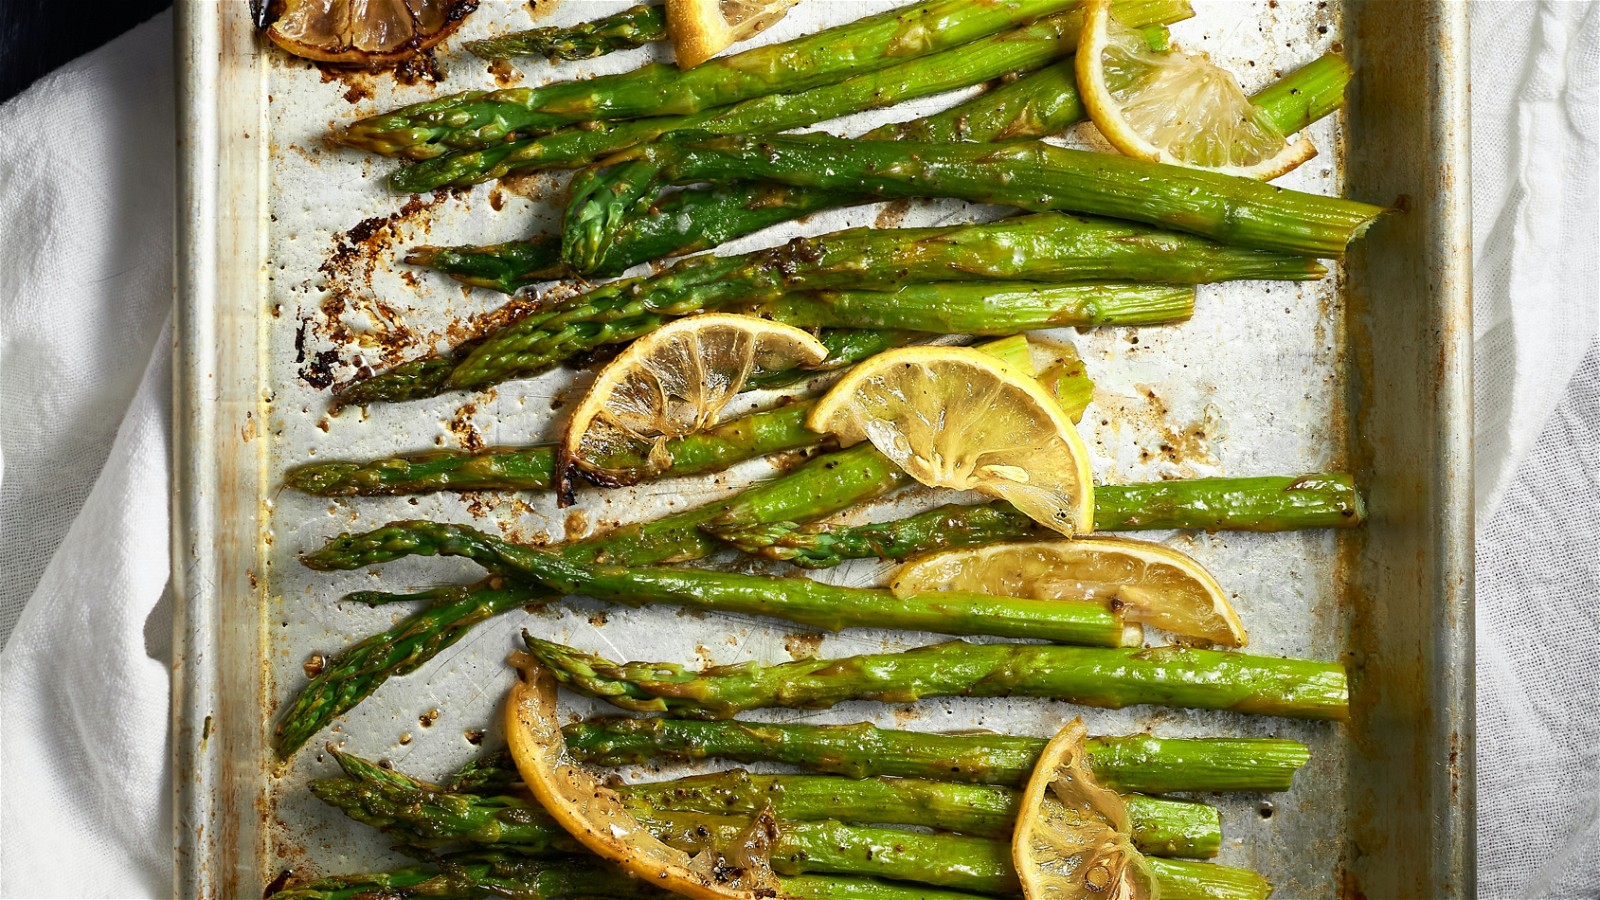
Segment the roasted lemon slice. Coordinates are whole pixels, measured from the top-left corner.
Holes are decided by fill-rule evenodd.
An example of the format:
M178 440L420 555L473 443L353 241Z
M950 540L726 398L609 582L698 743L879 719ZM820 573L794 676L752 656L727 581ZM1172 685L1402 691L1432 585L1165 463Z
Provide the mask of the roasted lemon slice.
M1078 86L1089 118L1110 144L1125 155L1141 159L1208 170L1261 180L1273 180L1316 155L1316 149L1304 135L1291 144L1260 108L1251 103L1232 74L1212 63L1204 54L1152 51L1141 33L1121 24L1112 16L1110 0L1086 0L1084 21L1075 62Z
M898 597L948 590L1037 599L1104 600L1119 607L1126 621L1140 623L1218 644L1242 648L1247 642L1246 630L1217 581L1197 561L1170 547L1152 542L1106 537L1069 540L1000 543L934 553L908 562L899 572L890 587Z
M1085 445L1057 400L1029 374L976 348L914 347L882 353L853 369L817 403L806 423L815 431L834 434L844 447L866 439L915 479L928 486L978 491L1006 500L1044 526L1068 535L1091 532L1093 524L1092 479Z
M716 55L732 44L750 37L782 19L799 0L666 0L667 30L674 47L676 61L680 68L691 68Z
M530 657L520 653L512 660L522 675L508 697L504 713L508 748L529 791L549 814L591 852L620 866L643 882L689 897L716 900L752 900L782 896L769 864L772 828L749 828L741 832L743 847L701 851L692 855L661 842L633 817L616 793L605 786L597 776L569 760L557 717L556 680L550 672Z
M452 33L478 4L478 0L273 0L268 8L269 24L265 32L272 41L292 54L315 60L377 67L394 64L432 47Z
M1084 759L1083 746L1086 728L1075 718L1046 746L1021 797L1012 845L1012 858L1027 900L1158 900L1158 887L1142 856L1132 844L1129 819L1121 796L1095 782Z
M710 314L676 320L639 339L605 367L572 414L562 445L564 465L575 466L603 484L627 484L661 473L673 464L667 442L714 426L726 406L754 376L820 364L829 353L814 337L795 327L750 316Z

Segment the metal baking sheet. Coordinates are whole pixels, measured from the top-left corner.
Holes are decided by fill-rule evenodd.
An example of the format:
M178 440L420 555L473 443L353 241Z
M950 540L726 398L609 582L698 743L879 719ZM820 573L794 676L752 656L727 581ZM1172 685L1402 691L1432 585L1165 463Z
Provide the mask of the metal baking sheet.
M410 560L359 573L312 574L294 559L336 533L418 516L466 522L522 540L564 539L727 494L771 469L757 460L722 474L583 495L576 510L558 511L549 495L480 493L333 501L279 490L283 469L306 460L545 440L582 379L565 370L482 393L327 415L330 384L447 344L505 301L398 262L398 252L415 243L486 243L555 228L562 175L411 198L388 194L381 179L393 163L321 142L330 125L441 93L632 68L650 49L579 63L489 66L454 49L462 40L533 24L576 22L622 8L623 1L486 2L439 54L437 70L400 82L387 75L336 74L263 48L241 0L179 0L181 190L173 556L180 641L175 668L176 893L183 896L257 896L279 876L360 871L401 862L377 836L311 799L304 785L335 768L318 748L328 740L422 776L439 776L469 758L512 678L504 660L522 627L618 658L714 663L850 653L930 642L934 636L859 631L825 636L755 618L618 609L576 598L540 613L494 619L412 675L392 680L281 766L266 745L277 708L304 683L307 659L386 626L400 613L338 604L348 590L419 588L471 578L474 567L455 560ZM1203 287L1194 320L1178 326L1056 334L1077 344L1098 387L1083 428L1103 482L1353 469L1367 492L1371 516L1364 530L1270 535L1156 533L1200 558L1236 596L1256 652L1342 659L1352 668L1354 719L1343 726L1168 709L1094 710L1046 701L929 701L905 707L863 703L775 716L941 730L972 727L1044 735L1081 713L1094 733L1275 734L1309 742L1314 759L1285 795L1205 797L1222 808L1227 838L1219 861L1260 869L1285 897L1465 897L1474 895L1466 10L1460 3L1195 0L1198 18L1174 28L1181 43L1209 51L1254 89L1331 48L1342 48L1357 70L1348 111L1312 128L1321 156L1282 181L1286 186L1400 205L1326 281ZM725 253L858 224L924 224L997 214L948 202L837 210L730 244ZM808 0L762 40L778 39L895 5L882 0ZM965 97L949 95L824 125L836 134L923 114ZM820 576L865 585L881 578L885 567L861 562ZM882 503L855 515L887 518L895 508ZM656 778L694 766L629 773Z

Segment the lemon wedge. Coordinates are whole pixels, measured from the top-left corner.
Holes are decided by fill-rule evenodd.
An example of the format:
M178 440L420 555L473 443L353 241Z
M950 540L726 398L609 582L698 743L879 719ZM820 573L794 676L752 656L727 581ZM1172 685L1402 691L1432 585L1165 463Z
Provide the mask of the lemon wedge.
M890 587L900 597L946 590L1035 599L1103 600L1119 608L1125 621L1149 625L1184 636L1227 646L1246 646L1247 632L1219 584L1196 560L1172 548L1152 542L1106 537L1067 540L1010 542L937 552L912 560L900 569Z
M267 12L274 17L265 31L269 39L292 54L319 61L378 67L398 63L430 48L451 34L478 5L478 0L273 0Z
M1092 480L1086 446L1057 400L1029 374L976 348L912 347L882 353L857 366L821 398L806 422L812 430L835 435L843 447L867 440L916 480L927 486L977 491L1006 500L1040 524L1067 535L1086 533L1093 528Z
M1095 783L1082 751L1087 729L1076 718L1046 745L1021 797L1012 844L1012 857L1027 900L1158 900L1157 882L1132 842L1130 823L1124 802L1117 793Z
M732 44L750 37L782 19L799 0L666 0L666 17L668 34L673 44L677 65L686 70L713 57Z
M1277 178L1315 156L1317 150L1303 135L1291 144L1261 108L1251 103L1233 75L1198 53L1152 51L1141 33L1118 22L1112 14L1110 0L1087 0L1075 65L1079 90L1090 120L1110 144L1125 155L1144 160L1191 167L1260 180Z
M663 472L673 464L667 441L706 430L717 423L725 408L754 376L820 364L828 355L827 349L808 333L794 327L750 316L710 314L678 319L637 340L603 368L570 417L561 448L564 466L575 466L597 482L610 485L633 483Z
M619 797L594 774L569 760L556 713L556 680L551 672L525 653L512 658L521 676L509 695L503 714L509 750L526 787L545 810L586 848L649 884L689 897L704 900L752 900L782 896L769 864L771 839L776 827L744 829L740 838L749 842L732 853L709 849L692 855L661 842L633 817Z

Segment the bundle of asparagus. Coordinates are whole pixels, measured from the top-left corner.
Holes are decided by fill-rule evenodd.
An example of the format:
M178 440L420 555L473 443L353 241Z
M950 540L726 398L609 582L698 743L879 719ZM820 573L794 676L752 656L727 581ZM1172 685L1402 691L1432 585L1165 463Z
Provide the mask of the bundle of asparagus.
M984 315L980 302L990 291L1013 289L1011 321L999 330L1009 333L1053 325L1140 324L1188 318L1193 302L1189 291L1154 288L1149 284L1183 285L1237 279L1308 280L1327 271L1316 262L1297 255L1225 246L1212 241L1125 222L1048 213L976 225L902 229L859 229L795 240L775 248L727 257L701 256L685 259L658 275L614 281L563 302L543 307L495 331L462 344L449 354L423 358L348 385L336 398L341 406L420 399L453 390L479 389L537 372L598 346L631 340L658 327L665 319L735 304L760 303L799 291L833 289L878 292L852 295L853 319L835 319L874 328L947 329L947 322L969 322ZM898 288L936 282L950 320L917 315L915 302L901 306ZM1091 311L1082 305L1084 287L1038 292L1028 285L1139 281L1145 284L1112 284L1096 291ZM959 283L979 283L982 289L964 293Z
M345 387L340 405L401 401L487 387L650 332L669 318L737 305L781 322L820 330L836 366L928 334L1007 335L1044 327L1159 324L1189 317L1196 283L1243 278L1316 279L1383 210L1188 168L1061 149L1035 140L1084 117L1070 67L1084 18L1075 0L931 1L684 70L652 65L624 75L444 98L361 121L338 135L348 145L417 161L391 179L403 191L465 184L530 169L581 166L562 237L480 248L419 248L411 260L505 292L563 272L614 273L642 260L700 248L823 208L889 197L950 197L1012 206L1033 213L982 225L841 232L738 256L689 258L666 270L546 304L497 331ZM1146 649L1126 603L960 593L917 594L672 566L729 548L812 567L1042 536L1040 526L1006 503L942 507L888 523L849 527L816 522L910 480L870 443L839 451L805 425L813 401L802 399L665 442L671 473L702 472L775 451L823 448L809 463L728 499L572 544L533 549L458 525L413 520L335 539L301 559L315 570L354 570L410 555L462 555L488 570L485 582L412 594L352 593L360 603L426 602L415 615L338 653L289 706L276 727L275 750L286 756L393 675L412 671L490 616L571 595L767 615L826 629L870 626L1053 643L948 643L864 656L692 670L667 662L613 662L524 632L528 666L543 674L543 721L556 740L553 681L625 709L675 717L577 722L566 729L561 756L609 766L660 758L783 762L827 774L750 775L740 771L617 788L622 806L662 846L693 854L757 841L778 891L793 897L931 898L1014 895L1029 883L1009 841L1025 796L1038 798L1042 739L918 734L857 726L744 723L730 717L756 708L821 708L852 698L902 703L933 696L1041 696L1106 708L1145 703L1337 721L1348 713L1348 681L1340 664L1177 647ZM541 769L488 756L439 787L334 750L345 775L316 783L317 796L390 835L431 865L303 885L281 896L652 896L566 818ZM1094 776L1123 794L1132 841L1164 897L1258 898L1271 890L1255 872L1165 857L1211 857L1222 843L1216 810L1146 792L1285 789L1308 751L1292 741L1134 737L1094 738L1081 746ZM1094 527L1277 530L1358 525L1364 512L1349 476L1332 474L1100 487L1093 495ZM290 487L331 497L477 489L549 489L564 464L551 447L443 454L303 466L288 475ZM576 29L545 29L473 48L491 58L531 52L574 59L660 38L660 10L641 7ZM1017 81L946 112L849 140L775 132L1004 77ZM1256 107L1286 133L1338 109L1350 70L1329 56L1254 97ZM1117 0L1117 16L1161 45L1167 25L1191 14L1185 0Z
M711 249L725 241L821 210L876 199L868 195L750 182L719 188L685 190L661 195L611 232L588 274L612 275L651 259ZM882 126L861 136L862 140L971 141L980 143L1046 137L1083 120L1070 58L1030 74L951 109L918 120ZM531 239L484 247L417 248L406 261L435 268L470 284L508 292L559 276L564 273L558 236L542 235ZM1351 72L1343 58L1328 54L1281 79L1251 98L1286 133L1298 131L1340 108ZM468 155L452 155L396 173L394 183L415 190L430 184L424 165L441 169L448 163L467 169ZM486 176L520 170L517 151L509 151L497 168L480 172ZM526 160L525 166L548 165L548 157Z
M921 551L980 543L1034 532L998 505L939 511L865 529L795 531L795 522L822 517L905 484L908 478L868 445L819 456L798 469L748 489L736 497L547 551L522 550L583 566L603 559L613 564L639 566L701 558L723 547L718 534L785 534L813 538L824 552L811 558L823 565L851 555L911 556ZM551 599L547 589L500 577L479 585L437 590L418 595L356 594L351 599L372 603L425 600L426 607L390 629L357 642L336 656L304 687L277 726L277 752L288 755L335 716L351 708L391 676L412 671L487 618ZM1096 492L1096 522L1104 527L1202 528L1252 530L1356 525L1360 520L1359 502L1347 476L1294 479L1206 479L1103 488ZM393 524L372 534L337 538L313 556L318 565L330 568L359 568L408 555L432 555L465 547L440 547L434 525ZM1004 531L987 521L997 518L1013 524L1015 531ZM950 519L951 528L939 528L939 517ZM496 541L515 556L519 548ZM482 555L494 562L498 555L491 549Z
M768 93L733 105L681 116L659 115L559 131L537 137L495 143L479 149L453 151L400 170L390 178L391 186L404 193L477 183L517 172L583 166L675 131L690 130L729 133L781 131L978 84L1007 75L1029 72L1074 52L1083 21L1080 11L1051 15L1020 27L807 90ZM1168 24L1193 15L1187 0L1119 0L1119 19L1134 27ZM1155 31L1151 36L1159 42L1165 32Z
M787 894L796 897L933 897L1011 894L1017 890L1006 843L1019 803L1015 789L913 778L847 778L799 775L753 776L736 770L705 776L618 787L633 814L667 842L696 850L743 827L737 816L770 810L779 820L772 860ZM414 853L453 847L455 852L435 858L440 867L325 881L297 888L292 897L339 897L362 886L381 887L388 896L450 896L434 892L452 880L461 893L518 883L538 896L558 896L566 866L580 865L572 838L520 793L516 774L500 756L474 762L445 790L351 755L334 753L345 775L315 782L313 792L355 819L384 831ZM1139 848L1150 855L1168 895L1225 898L1265 897L1268 887L1254 872L1170 858L1215 856L1222 837L1217 810L1202 804L1131 794L1125 796ZM1187 784L1199 789L1231 790L1242 784L1279 785L1305 758L1304 746L1281 740L1282 754L1255 754L1266 741L1194 740L1127 758L1110 751L1126 743L1151 743L1138 737L1095 739L1095 774L1112 782ZM882 732L906 746L951 740L946 736ZM598 862L589 862L599 880L587 890L622 890L627 879L607 878ZM905 826L938 829L932 834L901 830ZM805 873L833 873L831 878L806 877Z
M773 93L797 91L829 83L964 44L1076 6L1076 0L1009 0L1003 3L972 4L963 0L929 0L787 41L716 59L688 70L655 63L625 74L490 92L467 92L421 103L355 123L336 136L344 144L386 155L422 159L439 156L451 148L483 148L519 133L543 133L568 125L653 115L686 115Z

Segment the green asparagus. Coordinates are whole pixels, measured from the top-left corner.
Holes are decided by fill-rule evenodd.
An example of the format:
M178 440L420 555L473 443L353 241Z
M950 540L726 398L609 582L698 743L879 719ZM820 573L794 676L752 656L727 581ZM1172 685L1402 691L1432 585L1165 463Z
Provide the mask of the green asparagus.
M786 294L752 309L758 315L798 327L829 327L906 330L940 334L1009 335L1037 329L1108 325L1155 325L1186 320L1193 313L1194 289L1171 285L1102 284L1092 285L1044 285L1021 283L985 282L981 283L937 283L908 285L885 297L883 292L843 290L814 291Z
M774 870L786 876L813 873L872 876L991 894L1011 894L1017 889L1008 840L951 833L928 834L892 828L854 825L827 818L814 820L780 820L771 858ZM567 844L567 834L531 805L512 797L490 798L474 808L471 796L436 793L401 776L357 799L349 793L329 790L329 782L318 782L320 794L361 821L394 832L404 841L415 828L422 828L426 835L465 833L500 850L509 845L541 857ZM693 853L714 846L732 846L747 823L746 817L657 809L637 797L627 797L631 814L665 843ZM1265 886L1253 873L1221 866L1167 860L1169 871L1201 886ZM1239 896L1265 896L1252 891Z
M902 831L882 836L882 845L855 830L839 836L856 843L830 847L830 834L822 828L807 828L801 840L819 852L814 862L795 856L774 858L775 869L804 871L817 866L855 871L903 871L918 878L951 881L974 887L979 893L946 889L925 883L832 875L779 875L780 890L792 900L975 900L981 896L1015 896L1017 885L1005 842L943 835L915 835L901 840ZM418 866L392 872L330 878L296 886L273 896L282 900L404 900L419 897L465 900L487 896L504 896L535 900L668 900L675 896L643 883L594 858L529 858L503 849L439 857L436 869ZM1164 900L1266 900L1272 889L1256 872L1213 864L1149 857Z
M569 753L591 764L613 766L642 764L660 759L688 761L719 758L742 762L777 762L854 778L883 776L1017 786L1027 782L1047 739L997 734L943 734L884 729L867 724L833 725L650 718L589 719L563 728ZM1282 791L1290 789L1293 776L1309 759L1309 749L1298 741L1270 738L1163 738L1138 734L1090 738L1086 743L1087 760L1097 779L1121 791L1154 794L1191 791ZM457 791L504 784L516 775L508 757L501 753L478 758L451 782Z
M543 490L551 488L554 468L555 445L477 452L435 451L362 463L339 461L309 464L290 469L284 483L297 490L322 496L389 495L451 490ZM803 400L722 422L706 431L670 441L666 448L672 459L671 475L684 475L715 470L758 456L816 446L820 436L805 427L804 420L815 400Z
M1096 531L1184 529L1270 531L1353 527L1364 521L1365 507L1350 475L1328 474L1242 478L1209 478L1126 485L1097 485L1094 494ZM890 522L852 526L818 523L807 525L781 522L717 532L718 536L744 551L813 568L831 567L851 558L903 559L930 551L1054 535L1001 500L981 505L945 505L926 512Z
M562 556L573 561L641 565L699 558L717 551L721 544L698 527L713 521L724 527L741 523L809 519L826 515L878 495L900 482L893 465L869 447L855 448L818 457L786 475L755 486L734 497L647 523L627 526L610 533L558 548ZM490 585L447 590L432 605L384 631L353 644L327 662L294 699L276 726L274 746L280 756L288 756L334 717L353 707L391 676L413 671L484 619L545 599L524 586Z
M452 390L475 389L532 374L596 346L630 340L658 327L667 318L737 303L759 303L796 290L839 288L891 291L906 284L933 281L1132 281L1186 284L1243 278L1312 279L1326 272L1320 265L1301 257L1220 246L1210 241L1123 222L1057 214L1018 217L987 224L908 229L854 229L814 238L800 238L778 247L730 257L702 256L685 259L659 275L611 282L564 303L540 310L444 355L423 358L356 382L335 397L341 406L418 399Z
M547 859L528 857L504 850L444 856L437 860L438 868L415 866L392 872L328 878L296 886L273 895L276 900L403 900L431 897L435 900L476 900L485 896L513 897L522 900L672 900L679 896L646 884L598 860L585 857ZM808 875L779 878L783 894L795 900L978 900L981 895L859 877Z
M798 187L862 192L882 197L948 197L1037 211L1066 210L1148 223L1210 238L1229 245L1336 259L1386 210L1365 203L1298 192L1243 178L1109 154L1063 148L1039 141L985 144L850 140L821 135L711 135L677 131L656 142L619 153L602 168L584 170L575 180L564 223L563 260L582 272L592 262L618 228L650 201L663 185L767 180Z
M1141 703L1312 719L1344 719L1348 713L1348 686L1343 666L1335 663L1182 648L1110 649L1052 645L978 644L955 641L900 652L800 661L768 666L746 664L693 671L672 663L616 663L523 633L529 651L567 687L627 710L670 713L681 718L725 719L744 711L768 707L825 708L845 700L862 699L902 704L937 696L1034 696L1069 700L1084 705L1117 708Z
M957 635L985 635L1115 647L1135 646L1143 633L1105 603L1004 597L948 591L899 598L886 589L841 587L805 578L788 578L662 566L616 565L571 562L560 553L525 547L456 524L410 521L392 523L365 534L340 536L300 559L306 566L321 571L358 569L410 555L460 556L472 559L496 574L536 582L559 595L580 594L632 606L661 603L729 613L764 615L832 631L860 627L883 627Z
M857 779L816 775L755 775L732 770L659 782L615 786L634 816L649 826L663 814L754 815L768 808L783 822L837 820L845 823L926 827L987 837L1010 838L1020 796L1013 788L906 779ZM582 848L523 791L490 795L447 791L351 755L335 753L346 776L313 781L311 792L351 817L386 832L408 847L440 847L454 844L513 845L532 852L581 852ZM1128 794L1126 798L1135 841L1143 852L1161 856L1210 857L1218 853L1222 832L1217 810L1204 804Z
M601 56L617 50L632 49L667 38L664 5L638 5L611 16L567 27L542 27L483 40L467 42L465 46L468 51L485 60L509 59L522 56L544 56L551 61L587 59Z
M682 190L658 197L646 213L629 218L601 250L591 275L615 275L636 264L657 258L712 249L725 241L824 209L872 200L870 196L756 183L719 188ZM1070 58L943 112L910 122L886 125L865 134L862 139L987 142L1045 137L1084 118ZM407 261L432 266L470 284L511 293L523 286L561 276L563 269L558 236L544 235L488 247L418 248ZM1252 98L1285 134L1295 133L1341 107L1351 72L1342 57L1327 55L1279 80Z
M1032 71L1074 51L1082 25L1081 11L1060 14L946 50L795 93L766 94L729 107L683 116L659 116L562 130L547 135L495 143L482 149L457 151L398 170L390 178L391 187L402 193L416 193L482 182L513 173L589 165L619 151L682 130L728 133L784 131L866 110L980 84L1011 73ZM1193 15L1187 0L1120 0L1118 17L1135 26L1176 21Z
M865 443L844 452L820 457L793 473L759 485L726 503L717 503L563 548L582 562L605 561L624 565L693 559L713 553L720 544L712 535L735 536L748 547L768 538L782 544L798 533L793 522L824 516L906 483L907 477ZM296 699L278 729L278 752L289 754L335 716L354 706L388 677L413 671L483 619L548 599L545 593L527 585L504 582L431 592L429 606L390 629L355 643L331 660ZM1205 527L1257 530L1349 524L1360 521L1362 510L1348 476L1332 475L1287 479L1203 479L1193 483L1200 490L1186 491L1184 481L1096 489L1096 527L1139 528ZM811 535L840 535L843 541L818 540L814 548L797 541L797 560L825 566L858 555L902 555L975 541L1016 536L1004 528L1012 519L994 505L931 513L861 531L816 531ZM364 593L351 598L371 602L387 598ZM1152 509L1147 517L1129 516L1129 510ZM946 515L953 523L947 531L937 527Z
M957 46L1075 6L1077 0L1021 0L976 4L963 0L928 0L801 37L719 58L687 70L656 62L627 73L584 80L558 82L540 87L467 92L417 104L359 121L335 136L342 143L384 155L426 159L451 149L491 146L518 132L538 132L586 122L647 116L689 114L768 94L796 92Z

